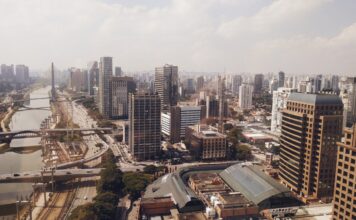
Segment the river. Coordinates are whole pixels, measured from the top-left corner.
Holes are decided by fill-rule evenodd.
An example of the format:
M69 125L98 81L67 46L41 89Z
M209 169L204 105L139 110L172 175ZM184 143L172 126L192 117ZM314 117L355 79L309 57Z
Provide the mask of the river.
M22 172L41 169L43 162L42 164L41 150L29 153L19 153L10 151L0 154L0 174ZM39 129L41 122L52 113L48 110L35 110L17 111L13 116L9 127L12 130L35 129ZM14 203L17 195L24 197L32 192L32 184L24 183L12 183L10 184L0 184L0 205ZM20 146L31 146L39 144L40 138L26 138L24 139L15 139L10 143L10 147L13 148ZM41 107L50 107L49 99L41 99L39 100L32 100L24 105L32 108ZM45 87L32 91L30 94L30 98L48 97L50 89L50 87Z

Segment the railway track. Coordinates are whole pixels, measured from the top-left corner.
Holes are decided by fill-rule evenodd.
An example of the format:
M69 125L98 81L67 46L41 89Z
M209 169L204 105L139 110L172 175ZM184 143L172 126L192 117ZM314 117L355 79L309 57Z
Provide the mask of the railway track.
M49 203L48 206L44 209L42 211L38 218L40 220L48 220L51 213L56 206L57 201L58 202L60 195L60 193L54 193L51 199L50 205Z

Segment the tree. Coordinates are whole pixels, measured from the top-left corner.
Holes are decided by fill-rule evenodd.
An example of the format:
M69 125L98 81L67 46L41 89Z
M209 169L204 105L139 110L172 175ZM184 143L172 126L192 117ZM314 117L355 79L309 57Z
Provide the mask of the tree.
M104 169L102 169L100 174L101 178L97 185L97 189L98 193L109 192L115 193L117 194L121 194L122 192L123 185L122 178L123 175L120 169L118 169L116 165L115 158L111 151L108 151L104 165Z
M243 139L242 134L242 130L240 128L236 127L232 129L231 129L229 133L227 135L228 141L230 142L234 145L235 145L240 142L241 139Z
M152 178L150 175L136 172L135 173L131 172L127 172L129 173L124 173L123 177L123 181L125 186L125 191L130 194L132 199L134 200L140 197L142 191L144 191L148 184L151 182Z
M157 167L154 165L149 165L143 168L144 173L151 174L155 174L157 171Z
M87 204L76 207L71 213L71 214L68 219L71 220L99 220L99 219L95 211L95 209L94 204Z
M236 144L235 146L234 144L235 152L235 159L243 161L244 160L251 160L252 158L252 154L251 150L249 146L244 144Z
M103 192L105 193L101 193L96 196L93 200L96 202L108 203L112 204L116 204L118 202L119 198L119 196L118 195L111 192Z

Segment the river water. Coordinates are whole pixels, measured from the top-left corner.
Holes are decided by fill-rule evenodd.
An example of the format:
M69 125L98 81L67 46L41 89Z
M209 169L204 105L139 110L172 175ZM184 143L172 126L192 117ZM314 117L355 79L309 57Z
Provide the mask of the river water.
M0 154L0 174L22 172L41 169L43 162L42 164L41 150L29 153L19 153L10 150L10 151ZM35 110L17 111L13 116L9 127L12 130L39 129L41 122L52 113L48 110L40 110ZM7 204L15 202L17 195L24 197L32 192L32 184L26 183L11 183L7 184L0 184L0 205ZM10 147L13 148L20 146L33 146L39 144L40 138L26 138L24 139L15 139L11 142ZM50 87L45 87L32 91L29 98L35 98L48 97L49 95ZM49 99L41 99L39 100L32 100L28 103L25 103L25 105L32 108L41 107L50 107Z

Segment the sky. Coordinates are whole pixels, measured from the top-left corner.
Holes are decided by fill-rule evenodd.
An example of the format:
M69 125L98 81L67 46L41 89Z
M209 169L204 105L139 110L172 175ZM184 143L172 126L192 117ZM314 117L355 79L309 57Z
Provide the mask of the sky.
M221 72L238 73L247 72L256 73L277 72L282 70L289 74L356 74L356 1L351 0L144 0L0 0L0 63L26 64L32 69L48 69L52 60L57 68L66 68L71 67L86 68L88 61L97 60L102 56L113 56L114 64L122 67L123 71L148 71L167 63L177 65L180 70L199 72Z

